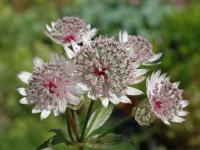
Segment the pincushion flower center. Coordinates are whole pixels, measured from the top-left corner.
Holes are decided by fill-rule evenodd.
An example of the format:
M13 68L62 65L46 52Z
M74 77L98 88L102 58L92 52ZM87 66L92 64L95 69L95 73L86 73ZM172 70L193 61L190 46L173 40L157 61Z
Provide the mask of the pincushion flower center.
M58 87L54 81L50 80L49 81L45 81L43 85L44 88L48 89L49 93L58 95L58 93L56 93L56 91L57 87Z
M73 41L75 41L76 37L75 35L71 34L72 35L68 35L64 37L63 42L66 43Z
M154 104L155 102L155 110L158 111L162 108L162 102L158 100L155 100Z
M109 80L108 79L107 71L109 71L109 67L105 67L104 69L104 67L100 67L100 68L96 66L94 66L93 71L94 75L96 75L99 79L102 75L103 76L105 81Z

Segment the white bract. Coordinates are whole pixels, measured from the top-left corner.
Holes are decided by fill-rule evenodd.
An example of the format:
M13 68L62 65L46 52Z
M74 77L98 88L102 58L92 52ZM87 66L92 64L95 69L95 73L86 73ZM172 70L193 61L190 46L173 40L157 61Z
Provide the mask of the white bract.
M131 103L131 100L125 95L139 95L143 93L141 91L129 86L142 81L143 76L148 70L142 69L138 69L139 65L131 61L131 60L127 53L124 49L123 45L119 42L114 40L113 38L99 37L93 41L90 45L86 45L81 48L81 51L73 60L75 64L79 70L83 75L83 85L89 90L88 97L95 100L99 98L104 106L107 107L110 101L114 104L119 104L120 102L125 103Z
M153 49L151 44L148 40L141 36L127 35L129 34L125 31L121 32L120 30L119 35L119 41L125 45L126 49L129 53L129 54L133 61L137 62L144 65L151 64L153 62L158 60L162 55L161 53L155 54L152 49Z
M172 83L170 82L168 77L166 77L166 74L161 74L160 70L155 73L152 74L147 80L147 94L152 110L156 116L162 120L165 124L170 125L170 122L174 122L179 123L183 122L185 120L181 116L185 116L189 113L185 111L182 109L187 106L190 103L186 100L183 100L182 94L184 90L179 89L178 87L180 83L178 82Z
M67 107L71 105L79 105L80 101L79 97L83 92L77 84L81 81L81 77L80 73L77 73L74 66L63 57L59 57L55 54L53 54L50 59L50 62L48 63L43 62L43 60L39 58L35 58L33 62L34 66L33 74L26 72L21 72L18 76L24 83L28 84L28 88L18 88L18 92L23 96L24 96L20 101L21 104L35 104L34 108L32 109L32 113L41 113L41 119L45 119L53 111L55 116L65 112Z
M67 16L65 17L63 17L63 18L51 23L51 27L48 25L46 25L46 30L45 32L47 36L48 36L54 41L59 44L63 45L64 48L69 58L71 58L75 56L79 51L80 50L80 46L77 44L90 44L92 38L96 35L97 29L91 29L90 25L88 24L83 20L77 17ZM69 46L72 46L72 49L69 48Z

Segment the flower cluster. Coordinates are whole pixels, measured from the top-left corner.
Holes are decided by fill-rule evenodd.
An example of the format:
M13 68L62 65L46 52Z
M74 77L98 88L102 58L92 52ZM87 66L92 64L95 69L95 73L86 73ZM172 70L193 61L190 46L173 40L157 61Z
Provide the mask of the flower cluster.
M87 93L87 97L94 101L100 100L105 108L112 104L127 103L131 103L130 96L140 95L144 93L133 86L141 82L146 78L147 90L147 95L148 101L146 100L139 104L134 115L137 122L142 125L149 125L155 117L160 118L164 123L169 125L172 122L182 122L185 120L180 116L186 116L188 113L182 109L188 105L188 101L182 99L182 94L183 90L178 89L179 83L171 83L166 75L158 71L147 78L148 69L141 68L141 66L156 65L155 61L159 60L162 55L161 53L155 54L151 43L145 38L140 36L130 35L125 31L119 33L119 38L118 40L113 37L108 37L102 36L94 37L97 33L97 28L91 29L90 25L83 20L77 17L68 17L68 16L51 23L51 26L47 25L46 26L45 34L55 42L62 45L66 52L67 58L53 54L47 64L40 58L34 58L34 66L33 73L23 72L19 74L19 78L28 85L26 88L19 88L18 90L21 95L24 96L19 102L23 104L35 104L32 113L41 113L41 119L47 118L52 111L56 117L60 114L65 113L66 109L75 107L82 103L82 99Z

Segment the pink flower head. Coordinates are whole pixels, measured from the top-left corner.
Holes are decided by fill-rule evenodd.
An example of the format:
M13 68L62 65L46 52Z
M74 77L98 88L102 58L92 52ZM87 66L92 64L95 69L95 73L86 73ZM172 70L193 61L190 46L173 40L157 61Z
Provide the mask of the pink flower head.
M127 51L129 51L130 56L134 61L139 63L142 64L149 64L159 59L162 55L161 53L155 54L154 53L152 49L152 45L151 44L148 40L141 36L137 36L127 35L129 34L125 31L119 33L119 40L120 42L125 44Z
M182 93L183 92L182 90L178 88L179 84L179 82L173 83L170 82L168 77L166 77L166 74L161 74L161 71L157 71L157 72L152 74L147 80L147 94L152 110L156 116L162 120L165 124L170 125L170 121L180 123L184 121L184 119L180 116L185 116L189 113L182 109L188 105L188 101L187 100L183 100Z
M114 40L113 38L99 37L93 41L90 45L86 45L81 48L81 52L73 59L79 71L83 73L83 80L85 84L89 91L88 96L95 100L98 98L100 98L104 106L107 107L110 100L114 104L118 104L119 102L126 103L132 103L126 95L137 95L142 94L142 92L132 87L128 86L141 81L142 75L146 74L146 70L142 69L138 69L139 66L131 61L129 57L122 44Z
M65 17L63 17L63 18L51 23L51 27L48 25L46 25L46 32L45 30L46 35L50 37L51 39L59 44L63 45L67 54L69 57L70 58L74 57L79 51L80 47L76 44L84 43L82 44L89 44L92 37L93 38L94 37L97 31L96 29L90 29L90 25L89 25L83 20L77 17L67 16ZM73 48L73 50L72 50L68 48L71 44Z
M18 91L23 97L20 101L21 104L35 104L35 106L32 110L32 113L41 113L41 119L45 119L49 115L52 110L57 117L61 113L65 112L67 107L71 105L75 106L79 105L80 101L79 97L82 91L78 84L81 80L80 74L76 72L74 66L63 57L59 57L55 54L50 57L50 62L48 63L43 62L40 58L35 58L33 62L34 62L34 69L33 74L26 72L21 72L18 76L22 81L29 85L27 88L19 88Z

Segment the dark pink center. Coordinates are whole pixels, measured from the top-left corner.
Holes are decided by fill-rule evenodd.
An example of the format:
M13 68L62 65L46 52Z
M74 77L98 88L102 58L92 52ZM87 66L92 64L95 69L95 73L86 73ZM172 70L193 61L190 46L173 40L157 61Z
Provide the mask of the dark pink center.
M65 36L63 39L63 43L67 43L73 41L75 41L76 37L75 35L67 35L69 36Z
M109 70L109 67L105 68L102 68L101 72L98 68L99 67L94 67L93 72L95 75L99 77L102 76L105 78L103 79L107 81L108 79L108 74L107 76L106 70Z
M55 90L57 87L57 85L55 84L56 83L50 80L45 82L44 81L43 86L47 89L48 89L51 94L55 94Z
M155 110L158 111L162 108L161 104L162 106L162 102L157 100L153 103L155 103Z

